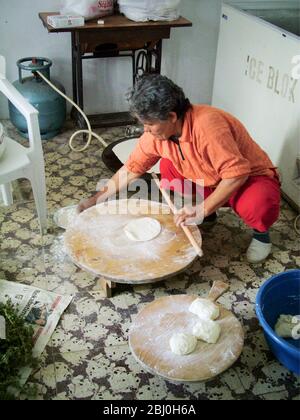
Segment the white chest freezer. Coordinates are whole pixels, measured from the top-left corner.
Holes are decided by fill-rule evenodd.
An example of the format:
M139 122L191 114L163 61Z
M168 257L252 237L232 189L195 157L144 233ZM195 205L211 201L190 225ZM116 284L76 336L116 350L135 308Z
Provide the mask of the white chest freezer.
M255 2L244 2L239 5L222 4L222 10L212 104L231 113L241 120L257 143L266 151L275 165L279 167L282 179L282 190L287 199L299 209L300 204L300 73L299 2L283 2ZM244 9L239 9L242 4Z

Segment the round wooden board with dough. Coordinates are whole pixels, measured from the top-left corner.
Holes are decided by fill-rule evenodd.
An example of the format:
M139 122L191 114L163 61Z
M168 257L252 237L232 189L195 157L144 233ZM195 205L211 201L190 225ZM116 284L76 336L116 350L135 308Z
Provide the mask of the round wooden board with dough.
M176 274L186 269L197 257L197 253L186 237L182 229L174 224L173 217L168 206L157 202L144 200L130 199L105 202L90 208L80 214L68 228L65 234L65 244L67 252L76 265L98 276L102 276L117 283L138 284L156 282ZM151 240L142 242L129 239L124 230L128 223L135 219L146 218L153 218L161 224L161 230L158 236ZM201 247L202 241L201 235L197 226L192 226L191 230L194 237Z
M220 315L217 321L221 328L221 334L216 344L208 344L202 341L198 340L196 348L192 353L182 356L174 354L170 348L169 341L173 334L178 333L192 334L192 328L199 318L188 310L190 305L198 296L190 295L176 295L160 298L149 304L139 312L132 325L129 332L129 346L135 358L145 369L166 379L176 382L194 382L208 380L220 374L230 367L239 357L242 351L244 343L244 334L242 326L235 316L229 311L217 304L220 309Z

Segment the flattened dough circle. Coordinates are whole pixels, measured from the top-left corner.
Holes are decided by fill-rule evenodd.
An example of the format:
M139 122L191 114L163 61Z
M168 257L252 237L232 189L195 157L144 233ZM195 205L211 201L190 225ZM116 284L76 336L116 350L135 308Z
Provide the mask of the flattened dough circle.
M159 235L161 231L161 225L159 221L153 218L147 217L138 218L131 221L124 227L124 231L127 236L130 240L139 242L144 241L149 241L153 239Z

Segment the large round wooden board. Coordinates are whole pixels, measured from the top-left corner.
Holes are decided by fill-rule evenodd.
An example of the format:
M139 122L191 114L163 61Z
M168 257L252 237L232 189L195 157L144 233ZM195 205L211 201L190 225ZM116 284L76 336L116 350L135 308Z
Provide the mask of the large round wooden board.
M189 295L177 295L160 298L149 304L139 312L132 325L129 334L129 345L134 356L146 370L175 382L191 382L208 380L218 375L230 367L239 357L242 351L244 343L244 333L241 324L233 314L220 305L220 316L217 321L221 327L221 334L217 344L208 344L199 340L196 348L190 355L180 356L172 353L168 342L174 333L192 333L193 326L199 318L188 310L190 304L199 296Z
M176 227L168 206L157 202L132 199L128 200L111 201L97 205L81 213L67 230L65 234L65 245L68 253L76 265L98 276L102 276L117 283L131 283L136 284L156 282L183 271L193 262L197 255L194 249L181 228ZM161 223L162 229L160 235L150 241L144 242L135 242L130 240L124 232L124 228L129 221L141 217L153 217ZM201 234L195 225L191 230L195 239L201 245Z

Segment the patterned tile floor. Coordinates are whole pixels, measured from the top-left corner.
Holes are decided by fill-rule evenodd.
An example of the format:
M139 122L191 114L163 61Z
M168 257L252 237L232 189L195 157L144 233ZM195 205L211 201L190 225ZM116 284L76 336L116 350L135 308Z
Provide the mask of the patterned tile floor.
M244 254L252 234L231 211L225 210L220 212L217 224L204 234L204 256L185 272L162 283L138 286L120 285L112 299L104 298L93 276L75 267L64 252L62 245L63 231L55 226L51 217L56 209L73 204L92 193L99 178L108 178L111 174L101 161L101 148L95 140L87 152L81 153L71 152L68 146L68 139L74 128L69 124L61 135L50 141L43 142L45 156L50 230L47 235L41 240L30 187L27 181L14 182L15 203L10 207L0 206L0 278L24 283L60 293L71 294L75 297L62 317L58 326L42 356L40 369L32 374L29 381L38 385L40 399L136 400L255 399L299 399L300 380L278 363L268 349L254 312L255 297L260 285L273 274L300 266L299 238L293 228L293 223L296 213L283 201L280 219L272 229L273 253L267 261L252 267L244 260ZM245 346L242 355L234 366L218 377L205 383L175 384L148 373L135 361L129 349L127 340L130 324L140 309L155 298L182 293L205 295L215 279L229 282L231 289L220 299L220 303L234 312L242 323L246 334ZM124 128L99 131L108 142L123 137ZM8 121L3 121L8 134L23 141Z

